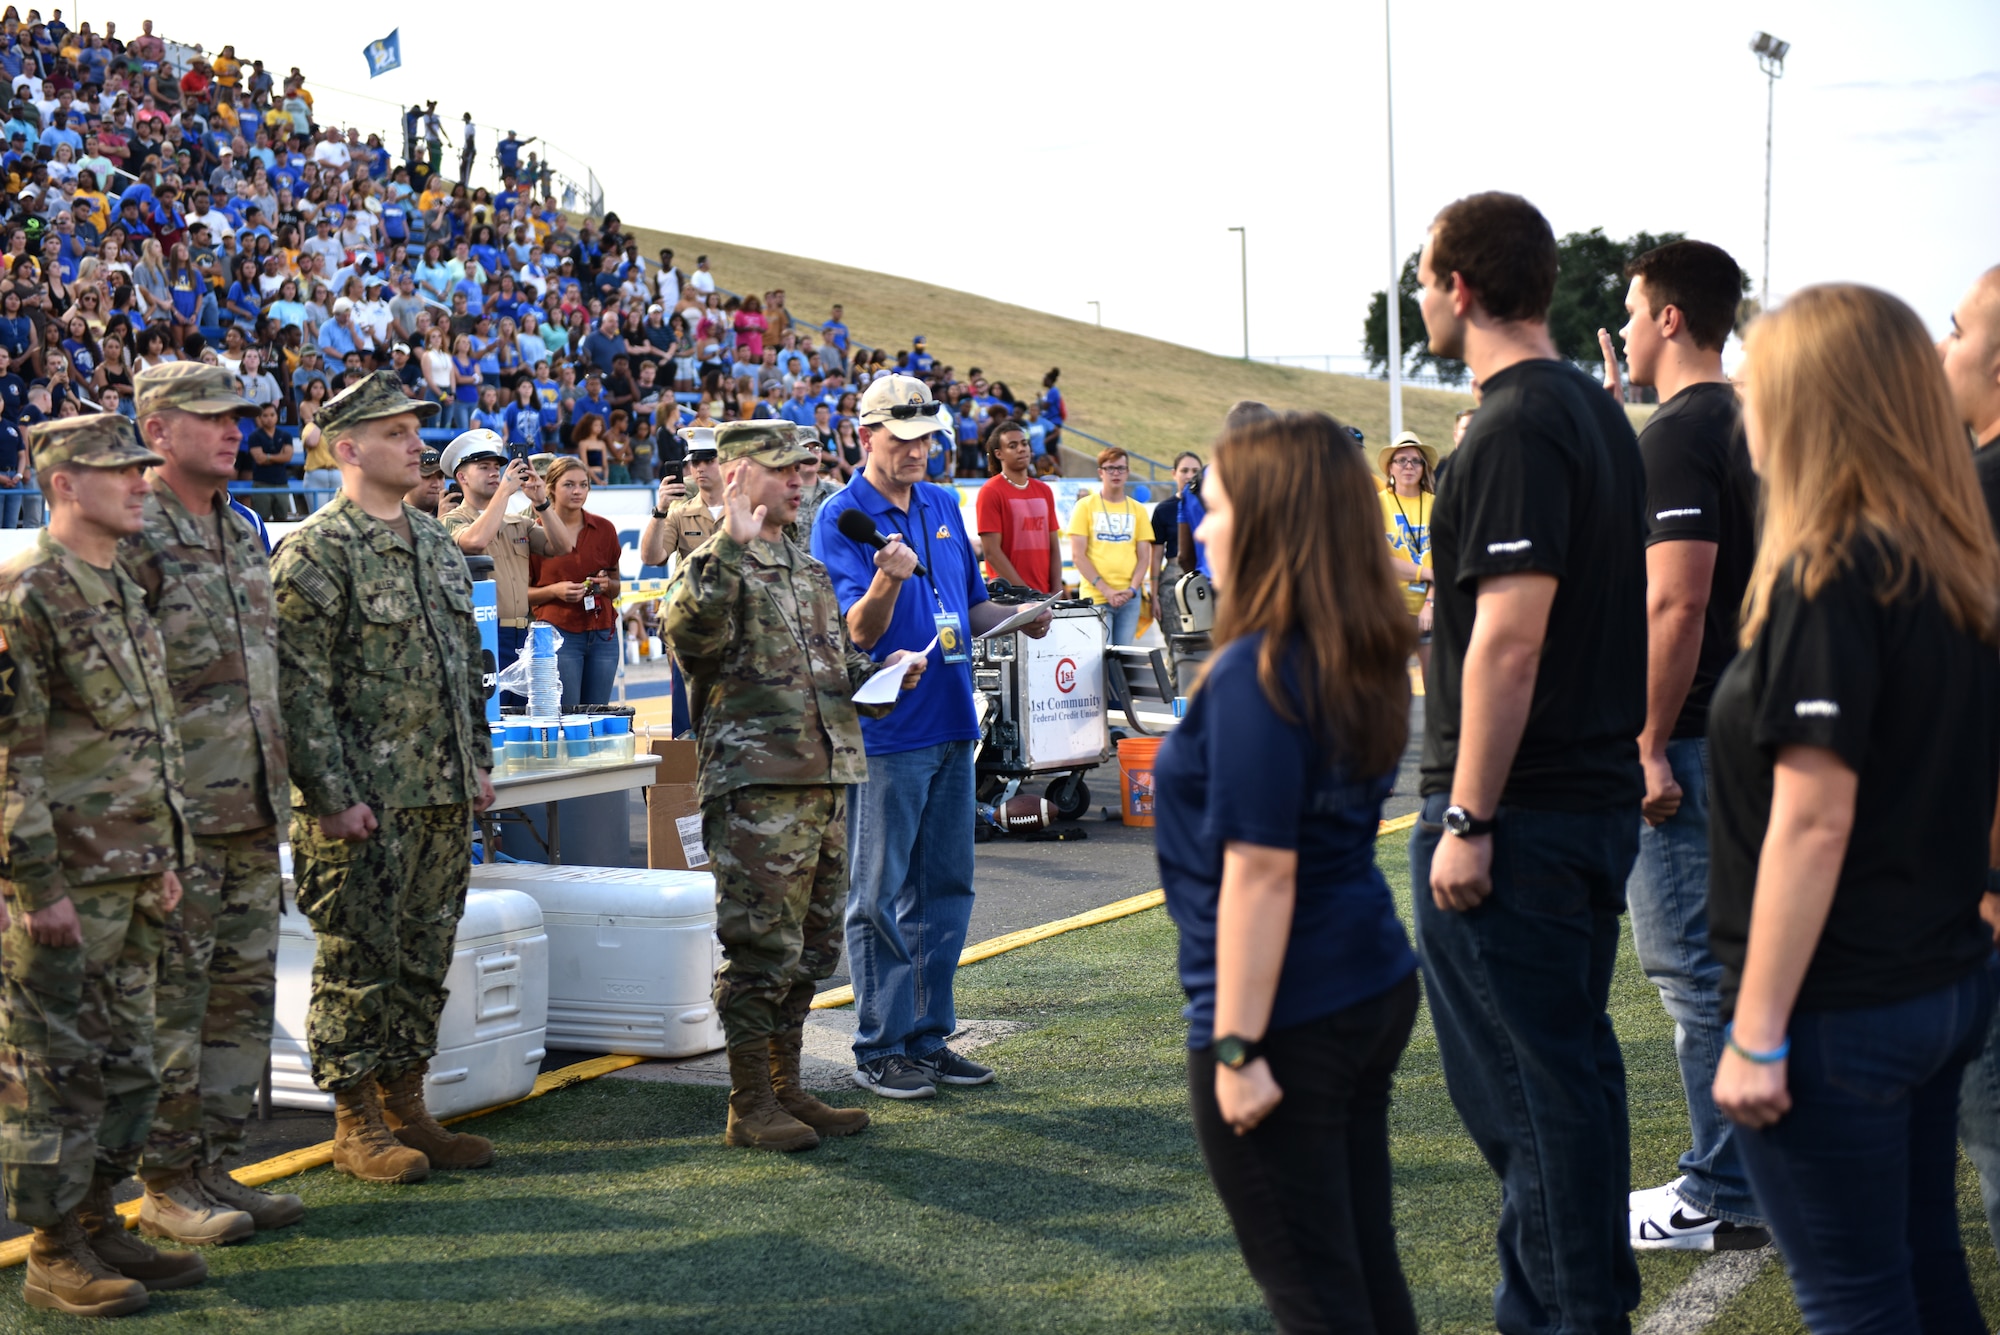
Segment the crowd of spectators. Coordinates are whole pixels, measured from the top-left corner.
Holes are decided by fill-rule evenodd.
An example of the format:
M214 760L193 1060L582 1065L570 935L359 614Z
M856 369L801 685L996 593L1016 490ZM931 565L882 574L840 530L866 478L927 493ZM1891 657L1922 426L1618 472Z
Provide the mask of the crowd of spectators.
M393 369L414 398L442 403L439 428L489 427L510 442L579 457L597 484L650 481L678 453L677 428L770 416L817 427L842 480L862 462L853 422L859 389L887 370L920 376L952 407L955 438L938 447L931 474L986 476L982 439L1001 419L1022 423L1051 472L1065 410L1053 369L1037 395L1019 396L975 367L962 379L932 356L922 335L897 353L855 340L838 304L820 321L793 317L782 291L737 295L720 286L704 255L685 271L664 247L648 257L613 212L591 220L558 205L554 174L511 129L495 144L498 189L472 186L474 125L466 115L456 180L446 173L444 133L433 102L405 114L401 161L378 135L322 122L298 68L281 77L226 45L212 57L168 45L147 20L134 38L8 6L0 16L0 64L12 86L0 163L0 527L34 521L38 511L21 436L31 422L99 408L131 415L135 371L188 357L226 366L266 411L245 422L240 481L297 493L259 498L267 516L303 513L338 481L313 422L324 400L373 369Z

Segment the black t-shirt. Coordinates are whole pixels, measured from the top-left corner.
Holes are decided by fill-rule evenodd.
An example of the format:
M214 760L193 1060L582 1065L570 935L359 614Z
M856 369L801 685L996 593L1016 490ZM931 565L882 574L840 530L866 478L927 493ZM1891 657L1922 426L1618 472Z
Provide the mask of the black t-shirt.
M1736 392L1729 383L1700 383L1684 389L1659 408L1638 437L1646 483L1646 545L1690 540L1714 543L1717 549L1696 671L1671 736L1676 739L1703 737L1714 684L1735 654L1741 604L1755 558L1756 481L1742 433Z
M267 454L274 454L283 450L287 443L282 436L268 436L260 430L252 432L246 441L241 457L251 459L250 470L253 484L262 487L282 487L288 485L290 478L288 464L270 463L257 463L249 453L252 449L262 451Z
M1828 919L1795 1004L1801 1011L1892 1004L1944 986L1984 965L1993 943L1978 915L1988 859L1988 835L2000 782L2000 654L1952 624L1933 593L1912 588L1884 607L1877 596L1886 559L1871 542L1857 543L1852 563L1807 602L1785 576L1774 585L1768 619L1725 672L1712 700L1709 732L1713 795L1710 820L1709 945L1723 968L1724 1011L1732 1013L1745 959L1758 861L1769 819L1775 762L1782 746L1830 748L1859 776L1854 821Z
M0 473L17 474L23 470L25 454L25 443L23 433L15 421L0 416Z
M1179 495L1175 492L1155 506L1151 520L1155 541L1161 545L1164 561L1176 561L1178 549L1178 529Z
M1974 455L1975 471L1996 535L2000 535L2000 435L1978 446Z
M1644 792L1636 742L1644 721L1646 641L1643 517L1644 481L1634 433L1623 412L1595 381L1564 361L1532 360L1513 365L1486 381L1481 406L1464 441L1442 467L1432 513L1433 566L1438 576L1432 658L1428 674L1421 789L1424 794L1449 793L1457 756L1463 667L1481 579L1520 573L1546 573L1558 579L1525 729L1503 792L1502 803L1538 809L1584 811L1637 806Z

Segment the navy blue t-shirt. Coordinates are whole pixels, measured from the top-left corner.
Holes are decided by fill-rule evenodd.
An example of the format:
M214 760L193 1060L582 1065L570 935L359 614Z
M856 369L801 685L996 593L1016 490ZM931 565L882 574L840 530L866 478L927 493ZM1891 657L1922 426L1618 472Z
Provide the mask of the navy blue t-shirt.
M989 599L964 527L955 490L922 482L914 484L908 513L897 509L860 473L843 489L824 502L811 530L812 552L829 570L843 615L866 593L875 575L875 549L838 532L838 515L851 508L862 509L884 537L899 532L930 573L903 582L888 629L869 651L878 661L896 650L921 650L938 634L940 609L957 619L961 642L970 645L969 608ZM900 753L953 741L974 741L979 735L969 662L947 665L934 648L918 686L901 696L888 717L860 719L868 755Z
M1180 930L1179 975L1187 998L1188 1046L1197 1050L1211 1045L1216 989L1216 922L1225 845L1233 841L1297 852L1296 897L1288 944L1268 1027L1272 1031L1311 1021L1380 995L1412 973L1417 964L1374 855L1382 802L1392 791L1394 772L1358 779L1346 775L1303 723L1288 723L1273 709L1257 681L1258 633L1232 642L1218 654L1179 727L1162 741L1154 766L1156 845L1168 912ZM1298 700L1296 678L1285 672L1286 689Z

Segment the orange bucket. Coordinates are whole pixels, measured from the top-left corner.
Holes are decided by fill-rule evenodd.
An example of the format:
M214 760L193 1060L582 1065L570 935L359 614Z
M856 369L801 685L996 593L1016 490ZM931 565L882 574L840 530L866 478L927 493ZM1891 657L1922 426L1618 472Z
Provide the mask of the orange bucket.
M1151 828L1154 824L1154 784L1153 771L1156 755L1160 742L1159 738L1139 737L1121 739L1118 743L1119 778L1121 793L1122 823L1127 826Z

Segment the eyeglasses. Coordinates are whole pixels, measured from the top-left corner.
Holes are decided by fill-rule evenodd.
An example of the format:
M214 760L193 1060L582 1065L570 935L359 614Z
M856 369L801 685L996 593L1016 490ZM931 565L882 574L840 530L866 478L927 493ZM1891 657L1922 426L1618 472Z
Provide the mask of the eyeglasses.
M1129 473L1129 467L1119 466L1101 466L1098 471L1102 474L1107 475L1125 475Z
M1391 466L1422 467L1423 460L1419 457L1398 457L1391 460Z

